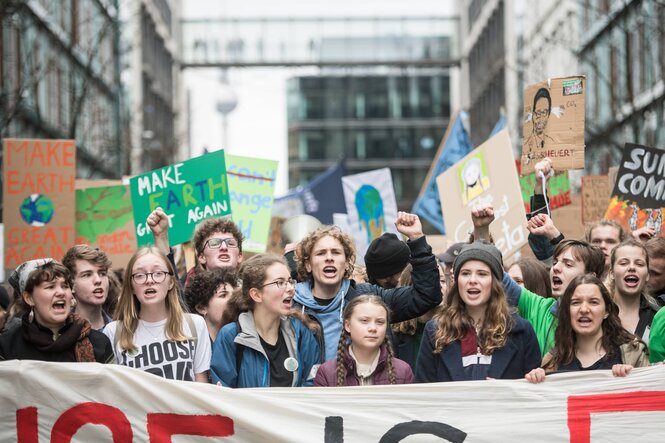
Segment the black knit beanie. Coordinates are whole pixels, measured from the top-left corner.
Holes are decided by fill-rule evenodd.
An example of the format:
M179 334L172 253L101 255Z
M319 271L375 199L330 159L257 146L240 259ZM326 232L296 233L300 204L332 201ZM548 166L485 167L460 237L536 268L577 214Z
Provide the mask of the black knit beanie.
M501 252L492 244L482 241L476 241L476 242L469 244L463 246L459 254L456 258L453 265L454 269L454 276L456 281L462 266L465 262L472 260L478 260L487 264L494 276L500 280L503 278L503 269Z
M374 283L376 278L382 278L391 276L403 270L409 262L410 254L410 250L406 243L398 238L394 233L385 233L373 240L370 244L364 257L368 278L371 283Z

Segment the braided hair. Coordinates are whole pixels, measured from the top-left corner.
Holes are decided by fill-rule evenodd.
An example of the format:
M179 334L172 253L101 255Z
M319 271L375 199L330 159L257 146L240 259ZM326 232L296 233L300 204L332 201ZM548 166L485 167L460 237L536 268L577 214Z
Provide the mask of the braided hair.
M345 386L345 380L347 375L347 371L344 362L346 350L351 343L351 337L344 327L342 327L336 358L336 376L337 374L336 386ZM384 308L386 312L386 323L390 324L390 311L388 307L381 298L375 295L365 294L354 298L351 302L346 305L343 315L343 322L350 320L356 306L366 303L370 303L378 305ZM393 360L394 354L387 330L382 345L386 347L388 355L387 360L387 365L390 385L396 384L396 377Z

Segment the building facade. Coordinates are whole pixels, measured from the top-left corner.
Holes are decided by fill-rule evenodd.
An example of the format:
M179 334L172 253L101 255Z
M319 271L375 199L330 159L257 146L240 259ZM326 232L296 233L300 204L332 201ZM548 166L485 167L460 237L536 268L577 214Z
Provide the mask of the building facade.
M128 4L128 10L123 13L125 40L129 50L126 56L127 70L122 74L129 93L131 117L131 154L129 158L128 170L133 175L171 164L184 157L179 148L184 144L179 127L181 123L178 110L183 108L180 93L180 72L178 50L180 6L178 0L138 0Z
M293 188L306 183L342 158L346 159L346 171L348 175L386 167L390 168L399 210L410 210L420 190L450 117L450 77L447 70L437 70L429 72L418 70L411 73L340 75L333 74L292 78L288 83L288 133L289 187Z
M119 34L117 0L65 0L58 2L46 0L6 0L0 7L0 125L3 137L76 139L77 148L77 176L84 178L119 178L123 172L123 148L120 117L122 94L119 66Z
M584 0L579 16L581 33L578 51L582 73L587 76L586 117L586 167L588 174L607 174L608 167L618 165L626 143L636 143L665 149L665 5L655 0L603 1Z

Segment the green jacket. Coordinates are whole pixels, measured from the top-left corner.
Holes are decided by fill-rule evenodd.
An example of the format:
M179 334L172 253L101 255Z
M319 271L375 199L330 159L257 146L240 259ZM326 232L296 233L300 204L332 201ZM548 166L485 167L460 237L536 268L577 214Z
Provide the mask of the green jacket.
M655 315L651 324L649 339L650 362L655 363L665 361L665 308L661 308Z
M540 348L542 357L553 348L555 332L558 323L558 319L556 315L559 304L557 299L551 298L545 298L533 293L526 289L522 288L517 306L519 315L531 323L536 334Z

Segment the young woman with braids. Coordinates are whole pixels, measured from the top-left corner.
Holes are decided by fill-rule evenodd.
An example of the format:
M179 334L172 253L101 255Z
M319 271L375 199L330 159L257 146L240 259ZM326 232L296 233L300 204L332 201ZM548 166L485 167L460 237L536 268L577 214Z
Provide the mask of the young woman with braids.
M445 298L443 306L436 317L427 323L421 345L416 368L416 382L431 382L494 379L522 379L526 373L539 366L540 352L536 335L531 325L523 319L510 311L502 283L502 259L499 250L492 245L480 241L463 246L454 263L454 283Z
M238 273L242 286L233 293L225 308L222 322L223 326L214 341L211 365L211 382L234 388L255 387L291 387L311 385L321 357L318 341L310 326L314 329L318 328L297 310L292 309L295 282L291 278L285 259L274 254L258 254L243 262Z
M571 282L561 299L558 314L559 319L555 334L555 344L553 349L545 355L542 367L535 369L525 376L529 382L538 383L544 381L547 373L557 372L603 369L612 369L614 376L625 376L635 367L640 367L649 365L645 344L622 326L617 307L603 283L594 274L586 274L577 277Z
M386 333L389 322L389 309L379 296L371 295L362 295L353 299L345 308L343 315L343 327L338 346L337 357L324 363L319 369L316 375L315 386L351 386L397 384L408 384L413 382L413 372L407 363L394 357L391 345Z

